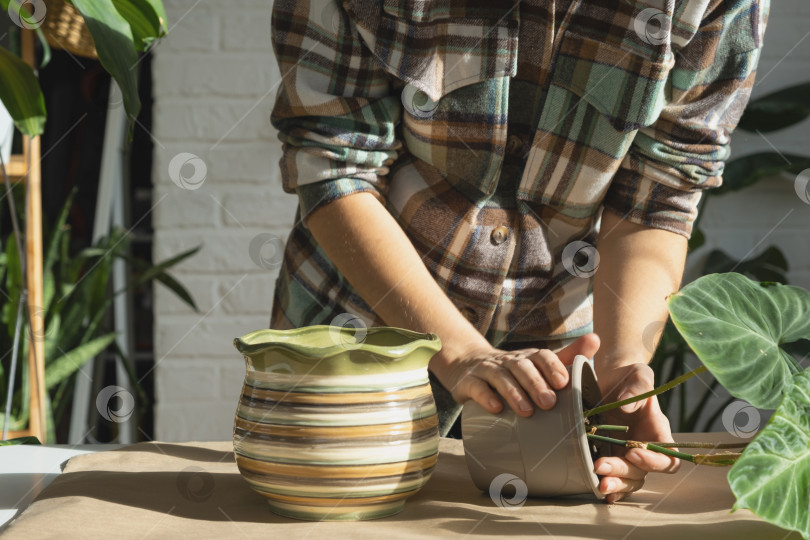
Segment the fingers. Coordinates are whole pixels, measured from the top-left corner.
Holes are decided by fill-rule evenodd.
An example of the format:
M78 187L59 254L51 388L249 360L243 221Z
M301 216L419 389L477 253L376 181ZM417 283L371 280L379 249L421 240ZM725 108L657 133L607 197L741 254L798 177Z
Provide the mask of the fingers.
M549 410L556 404L556 396L553 390L549 385L547 380L559 381L559 377L552 379L544 372L542 374L538 369L533 355L532 359L524 357L517 357L506 362L505 365L522 389L528 392L535 404L544 410ZM560 363L560 368L566 376L565 380L567 383L567 373ZM559 371L554 371L554 375L559 376ZM548 367L549 370L553 370L553 367ZM565 386L564 382L560 388Z
M628 450L625 454L624 458L639 469L648 472L674 473L680 468L680 460L657 452L635 448Z
M638 490L642 488L644 484L644 479L629 479L614 477L605 477L601 479L599 486L599 491L607 496L607 502L612 503L622 499L628 494Z
M568 365L573 363L575 356L582 355L588 358L592 358L598 350L600 345L600 340L596 333L589 333L578 338L572 343L558 352L557 355L563 364Z
M608 457L597 460L594 470L596 474L602 475L598 488L600 492L606 495L607 502L612 503L622 499L626 495L643 487L647 472L620 458Z
M487 383L483 380L473 376L470 376L464 379L459 389L461 395L468 396L489 412L493 414L499 413L503 408L503 402Z
M464 379L460 387L460 394L469 396L489 412L496 414L502 410L503 404L498 395L502 397L511 408L518 414L526 417L531 415L533 411L532 404L511 372L497 362L490 360L485 360L474 367Z
M555 389L560 390L566 387L569 381L569 375L564 363L558 355L548 349L527 349L512 351L494 350L471 360L474 364L463 376L457 392L453 392L459 402L471 398L490 412L496 414L502 410L502 402L498 397L498 393L514 411L521 416L528 417L533 413L533 404L544 410L551 410L556 403ZM596 334L589 334L577 340L566 349L571 363L576 354L586 354L592 356L598 348L599 340Z
M615 457L603 457L595 462L594 472L601 476L612 476L635 480L641 480L646 476L647 471L643 470L629 462L621 458Z
M530 357L531 362L542 374L544 378L552 388L559 390L564 388L568 383L569 377L568 372L563 363L556 354L546 349L536 350Z

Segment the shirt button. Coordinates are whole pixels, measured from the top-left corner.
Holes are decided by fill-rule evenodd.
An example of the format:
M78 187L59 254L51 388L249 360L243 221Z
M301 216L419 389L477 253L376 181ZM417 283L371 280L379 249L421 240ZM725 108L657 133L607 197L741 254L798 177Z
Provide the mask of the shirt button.
M459 309L461 313L470 323L475 324L478 318L477 313L471 307L466 306Z
M506 151L511 155L522 155L523 141L516 135L512 135L507 138Z
M495 245L499 245L506 241L509 235L509 229L504 226L499 226L494 229L491 234L491 240Z

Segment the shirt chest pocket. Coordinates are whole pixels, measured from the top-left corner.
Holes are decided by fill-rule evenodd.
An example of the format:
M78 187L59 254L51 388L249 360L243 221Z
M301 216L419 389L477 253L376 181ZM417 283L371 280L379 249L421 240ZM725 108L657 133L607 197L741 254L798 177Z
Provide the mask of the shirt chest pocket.
M610 43L567 33L562 41L520 188L521 197L535 203L551 206L572 217L584 218L592 215L603 199L611 181L639 129L655 123L666 104L669 73L674 62L670 54L658 58L626 50Z
M357 31L401 92L403 111L400 135L411 155L433 166L453 184L466 183L483 192L493 192L501 166L506 140L509 83L517 68L518 10L509 5L486 5L450 0L382 0L381 5L370 0L342 0L357 17Z
M508 76L477 81L455 90L434 101L424 92L409 84L402 89L403 117L401 136L411 154L436 168L452 184L463 183L485 193L491 193L495 189L503 159L507 137L507 120L509 85Z

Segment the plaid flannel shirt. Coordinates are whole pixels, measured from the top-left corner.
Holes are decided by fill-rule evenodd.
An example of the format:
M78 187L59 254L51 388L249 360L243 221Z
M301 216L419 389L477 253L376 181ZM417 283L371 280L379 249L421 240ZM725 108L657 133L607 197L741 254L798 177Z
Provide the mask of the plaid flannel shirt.
M751 91L769 4L768 0L525 0L512 4L482 0L275 0L273 16L273 43L283 80L271 118L284 147L281 168L284 189L299 196L300 214L288 241L274 299L271 326L281 328L328 323L347 311L374 325L385 324L327 258L302 221L311 211L340 197L366 191L377 197L398 221L438 283L467 318L495 345L530 343L549 347L588 332L592 326L591 277L599 259L594 247L603 209L636 223L689 236L701 191L719 185L731 133Z

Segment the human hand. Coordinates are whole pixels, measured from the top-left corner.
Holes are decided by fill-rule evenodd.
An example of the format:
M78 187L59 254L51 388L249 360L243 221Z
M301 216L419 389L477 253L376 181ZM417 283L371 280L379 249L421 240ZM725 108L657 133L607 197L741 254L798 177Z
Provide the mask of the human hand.
M602 493L607 495L607 502L612 503L620 500L643 486L647 473L652 472L675 473L681 464L678 459L648 450L638 448L626 449L614 446L614 456L600 458L595 463L595 473L603 476L598 487ZM661 410L656 395L646 399L603 414L602 421L608 424L629 426L629 431L625 434L611 434L612 437L641 441L673 441L669 421ZM599 375L599 384L604 396L603 402L608 403L625 399L648 392L654 388L654 377L652 369L645 364L637 363L615 368Z
M460 403L473 399L490 413L498 413L504 407L498 393L519 416L528 417L533 413L533 404L544 410L552 409L557 400L554 390L562 389L568 384L569 376L565 366L573 363L574 357L581 354L591 358L599 348L599 338L592 333L581 337L567 347L555 353L547 349L530 348L512 351L507 351L491 347L475 349L453 362L452 367L443 374L436 373L443 385L448 388L456 401Z

